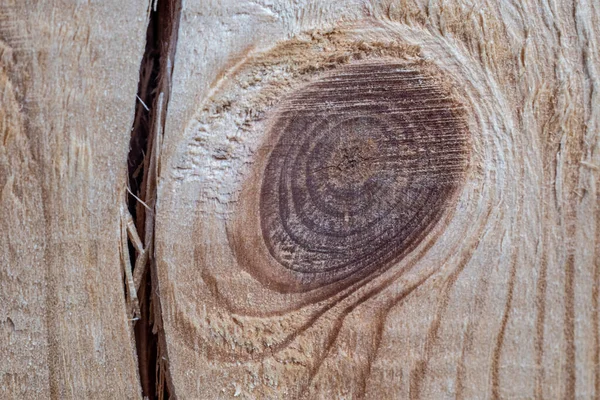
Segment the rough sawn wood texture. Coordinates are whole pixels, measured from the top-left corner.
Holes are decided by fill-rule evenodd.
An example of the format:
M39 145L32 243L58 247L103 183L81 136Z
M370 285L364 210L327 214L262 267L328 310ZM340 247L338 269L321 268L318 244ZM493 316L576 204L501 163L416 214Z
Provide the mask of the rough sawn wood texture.
M137 364L125 303L120 250L120 210L125 199L126 163L149 5L146 1L108 1L98 2L2 0L0 4L0 397L4 399L30 399L141 398Z
M598 178L600 171L598 85L599 8L595 1L410 1L213 1L189 0L183 4L171 94L161 155L156 224L156 263L172 390L180 398L446 398L597 398L600 394L599 292L600 226ZM462 112L447 120L446 130L458 132L454 145L459 154L445 159L433 151L441 134L432 102L393 104L399 98L373 92L355 93L361 106L345 116L335 112L341 97L361 79L336 79L350 69L379 63L383 67L398 64L398 80L410 67L418 78L412 84L416 92L425 88L442 113L453 107ZM395 166L385 166L385 137L400 140L415 135L405 149L391 152L409 164L414 150L430 158L414 188ZM409 236L377 239L367 228L390 234L389 213L400 220L420 207L433 215L431 224L418 220L411 226L419 236L409 244ZM324 110L312 119L280 121L293 101ZM449 165L447 161L459 167L449 181L427 178L437 165ZM374 189L386 179L392 190L368 203L364 197L368 181ZM438 192L446 181L451 189L440 203L418 197L429 187ZM342 84L322 87L323 104L311 86L328 79ZM390 123L390 113L403 107L406 119ZM363 238L372 238L370 259L360 259L361 250L370 248ZM329 172L326 179L311 170L312 162ZM354 131L359 147L349 146ZM359 101L374 93L373 103ZM370 119L382 114L379 126Z
M158 45L170 50L162 58L152 136L151 205L146 226L154 226L151 258L152 292L160 311L154 318L160 339L160 378L167 376L170 395L183 399L408 399L477 398L593 399L600 397L600 155L599 6L596 0L188 0L167 2L175 31ZM121 211L124 207L128 150L149 2L0 0L0 398L141 398L141 391L121 268Z

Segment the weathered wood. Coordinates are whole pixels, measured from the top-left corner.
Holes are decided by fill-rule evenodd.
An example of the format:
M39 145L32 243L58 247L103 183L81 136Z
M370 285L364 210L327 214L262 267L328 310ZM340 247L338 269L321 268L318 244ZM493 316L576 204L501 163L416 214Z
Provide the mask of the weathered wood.
M0 2L0 382L0 397L11 399L56 398L140 398L135 354L125 302L120 251L120 207L125 198L126 164L140 63L145 40L149 1L110 1L96 2L5 0Z
M171 94L161 151L155 241L159 290L172 389L179 398L464 398L594 398L600 396L599 290L600 260L598 67L599 9L595 1L361 1L221 1L184 1ZM421 218L401 237L383 242L381 252L370 253L369 243L355 241L355 247L333 256L333 230L343 231L343 209L324 192L366 176L385 183L380 170L364 160L381 156L377 133L355 124L359 158L338 158L350 142L335 127L352 118L405 113L405 122L381 122L400 136L423 134L396 155L408 159L419 150L432 162L411 164L420 171L412 200L403 201L396 217L401 222L405 211L422 208L434 216L425 224ZM374 82L355 93L357 108L343 116L333 112L358 85L349 68L378 64L382 67L397 64L399 73L412 74L415 93L405 104L394 104L400 94L388 98ZM326 119L335 138L322 145L320 156L295 155L299 168L331 161L339 173L322 179L283 163L290 151L304 152L295 146L326 136L322 127L286 131L295 119L280 124L287 111L315 109L315 121ZM447 181L434 173L433 165L448 166L430 142L437 143L442 131L434 106L443 114L454 106L462 114L448 119L447 129L465 136L467 169L460 168ZM416 194L439 188L442 181L452 188L432 210ZM335 207L341 217L314 217L321 209L308 210L311 201ZM390 214L388 207L373 201L362 218ZM331 96L324 105L312 88L325 80L331 83L320 88ZM404 193L410 185L397 174L392 188ZM327 275L317 273L336 263L345 267ZM304 182L317 185L312 198L306 197ZM316 247L324 246L321 262L316 262ZM363 193L354 186L351 192L359 201ZM372 151L361 135L372 136ZM358 262L363 251L373 258ZM351 159L361 167L350 170Z
M147 149L135 149L146 156L142 197L151 211L137 214L141 265L150 260L155 330L160 334L157 389L168 371L170 392L179 398L597 398L600 394L600 199L598 188L600 170L598 49L600 9L592 0L461 1L399 0L189 1L177 2L160 3L156 49L161 57L155 94ZM148 2L73 3L0 0L0 395L4 398L140 398L140 386L121 264L127 250L122 245L127 153L148 8ZM146 392L154 387L151 351L144 349L140 340ZM145 278L140 268L127 278L133 287Z

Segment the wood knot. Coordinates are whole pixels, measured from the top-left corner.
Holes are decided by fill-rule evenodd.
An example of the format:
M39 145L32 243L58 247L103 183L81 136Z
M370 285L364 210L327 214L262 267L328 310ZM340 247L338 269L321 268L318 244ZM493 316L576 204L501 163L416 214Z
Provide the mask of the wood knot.
M256 241L235 240L237 257L241 264L263 282L284 292L302 292L328 285L346 285L395 264L424 238L447 208L464 179L469 157L469 141L463 106L454 99L447 87L419 63L384 60L354 63L337 69L315 80L288 96L271 119L266 147L270 149L256 165L260 169L252 179L257 200L243 211L257 215L256 228L266 252L251 247Z

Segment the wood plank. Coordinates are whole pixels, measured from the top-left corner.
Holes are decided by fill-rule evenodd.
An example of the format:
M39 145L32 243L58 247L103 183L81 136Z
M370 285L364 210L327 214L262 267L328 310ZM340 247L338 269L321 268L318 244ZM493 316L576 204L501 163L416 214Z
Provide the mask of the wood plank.
M161 156L156 223L156 263L171 386L180 398L594 398L600 395L599 287L600 283L599 138L599 7L594 1L517 1L453 2L414 0L366 1L227 1L219 3L191 0L184 3ZM364 200L364 179L381 186L372 203ZM338 170L323 178L311 169L314 164ZM381 82L394 79L398 92ZM402 163L386 165L385 154ZM400 234L394 221L409 229Z
M0 360L0 398L140 398L135 352L125 305L120 250L120 206L125 199L126 165L141 56L144 48L148 1L121 2L23 1L2 0L0 4L1 89L0 182Z

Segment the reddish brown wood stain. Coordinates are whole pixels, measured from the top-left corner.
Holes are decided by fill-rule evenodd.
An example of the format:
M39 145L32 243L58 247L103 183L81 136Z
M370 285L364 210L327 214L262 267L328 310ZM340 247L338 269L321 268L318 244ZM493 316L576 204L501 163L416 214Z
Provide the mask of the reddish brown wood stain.
M242 262L262 280L284 291L304 291L335 283L351 283L377 270L387 268L408 252L434 226L461 183L468 163L468 134L462 107L435 78L421 70L419 64L388 62L364 62L343 67L311 83L285 100L271 125L269 136L274 144L263 172L257 211L260 216L260 230L269 255L285 271L276 273L248 263L245 254L238 255Z

